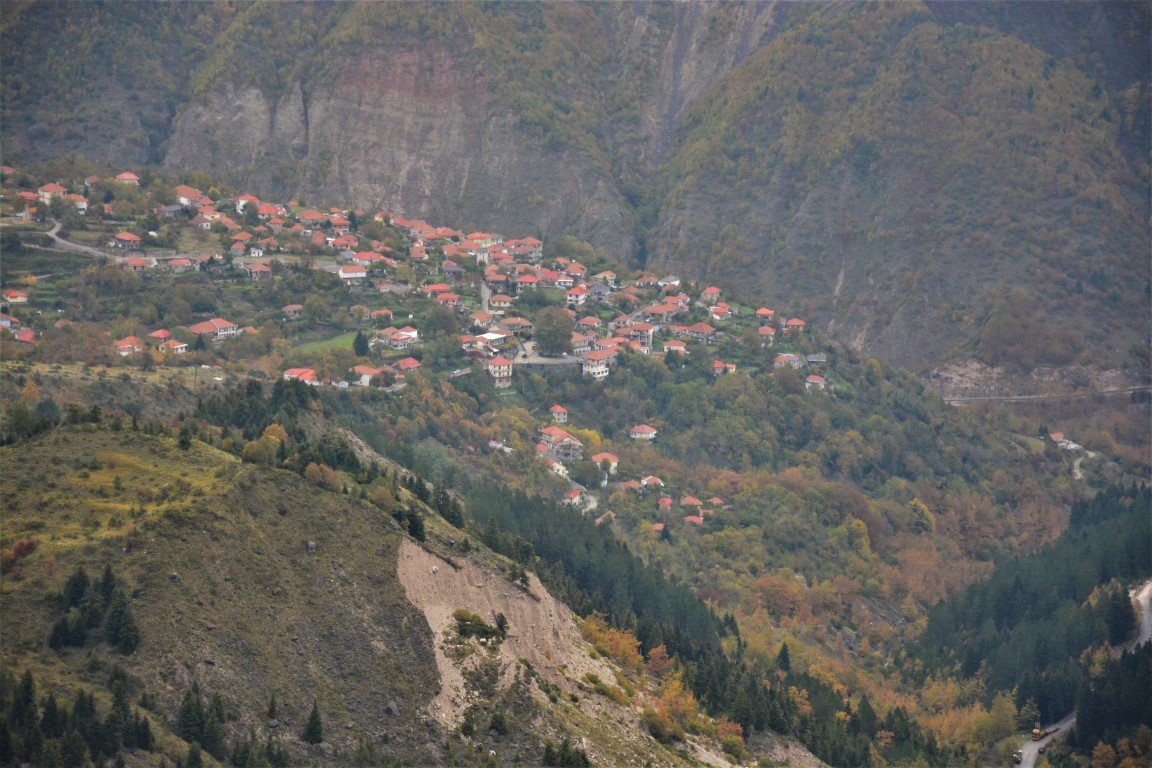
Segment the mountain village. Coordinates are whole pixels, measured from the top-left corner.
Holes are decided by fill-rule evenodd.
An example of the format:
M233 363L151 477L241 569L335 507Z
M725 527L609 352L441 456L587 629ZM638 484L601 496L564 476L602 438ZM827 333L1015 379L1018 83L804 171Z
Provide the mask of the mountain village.
M621 354L683 361L700 356L717 379L738 369L730 357L754 355L758 365L797 370L806 392L830 392L827 354L814 350L804 319L780 314L767 306L747 307L728 302L717 287L641 271L626 277L610 264L588 265L564 256L549 257L540 237L509 238L483 231L468 232L383 210L374 212L264 201L252 194L212 195L187 184L141 190L141 177L127 170L108 180L91 175L74 191L59 182L34 180L5 165L2 210L8 220L38 232L51 225L52 248L80 252L138 276L144 285L208 279L222 288L246 292L250 309L243 316L206 314L186 324L158 323L116 339L108 322L104 356L85 350L85 359L107 366L199 366L212 369L216 381L238 374L335 388L376 387L395 393L414 375L456 378L482 369L496 390L510 392L520 372L575 371L594 380L609 377ZM36 359L38 345L81 322L67 302L50 290L51 279L24 276L20 286L6 273L0 327L8 330L5 358ZM240 340L273 332L282 347L318 321L339 331L345 346L360 346L351 365L291 365L275 371L251 369L251 353ZM349 306L337 318L319 316L305 294L278 308L254 309L251 294L271 289L293 271L320 271L341 284ZM656 476L618 481L618 456L604 449L589 458L602 470L601 484L654 497L658 513L666 519L676 506L687 525L703 525L719 497L702 502L687 492L677 502ZM572 433L565 405L555 403L540 430L534 452L553 474L569 481L569 464L584 460L585 445ZM186 254L166 245L159 231L199 230L201 242L218 243L218 249ZM457 345L430 345L419 318L455 321ZM559 339L554 331L547 343L529 314L549 307L568 319ZM598 506L587 487L571 480L562 501L590 512ZM103 232L90 247L57 236L61 218L71 220L71 230ZM640 423L627 427L628 439L644 444L658 439L658 428ZM491 441L489 450L510 452L502 442ZM608 510L597 515L597 525L614 518ZM660 534L666 523L655 522L652 529Z

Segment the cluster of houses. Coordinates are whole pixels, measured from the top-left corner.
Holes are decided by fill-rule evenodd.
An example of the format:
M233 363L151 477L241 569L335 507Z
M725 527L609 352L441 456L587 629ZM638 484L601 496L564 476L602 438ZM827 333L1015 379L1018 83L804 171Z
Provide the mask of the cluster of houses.
M268 257L282 249L277 236L289 233L332 253L337 276L355 290L389 290L384 277L403 262L421 267L432 279L416 289L429 300L468 317L471 329L459 338L463 356L480 360L497 388L511 387L515 365L528 361L521 348L535 331L532 321L515 313L516 303L529 292L544 290L563 291L563 303L573 320L570 358L563 362L580 366L581 374L597 380L608 377L622 349L646 355L688 355L688 344L714 345L722 338L724 325L737 315L737 308L723 300L720 288L707 285L693 300L678 277L646 274L622 282L611 269L593 273L578 261L565 258L544 259L544 243L537 237L507 239L489 232L465 232L384 211L304 208L294 200L284 204L262 200L251 193L216 201L194 186L179 184L165 193L175 203L154 209L154 214L171 215L184 211L194 227L229 232L232 261L256 282L273 277ZM795 316L779 322L773 310L762 306L753 313L762 347L772 346L777 334L804 334L807 322ZM176 273L219 261L219 254L158 260L141 254L120 259L121 267L141 273L163 265ZM420 342L416 328L389 326L375 331L369 345L383 351L406 351ZM379 241L363 239L355 223L371 218L405 233L408 239L407 253L400 253ZM191 334L219 341L245 332L242 327L215 317L187 328ZM78 204L83 195L71 195L65 186L51 181L37 189L36 200L46 203L61 195ZM140 251L142 236L123 230L114 236L109 246L126 251ZM389 380L419 366L419 360L405 358L369 380ZM814 363L789 352L776 356L773 365L800 368ZM126 356L149 343L130 336L115 343L117 353ZM165 354L183 354L188 344L166 338L157 343ZM116 175L115 183L139 187L140 178L129 170ZM716 377L736 371L734 363L717 360L711 369ZM805 382L807 389L825 389L824 377L812 373ZM377 325L391 320L391 311L381 308L370 313ZM283 307L286 320L301 316L302 303ZM605 306L620 312L613 320L603 320ZM95 176L85 180L86 190L102 181ZM352 381L365 381L364 375L352 375ZM326 377L338 386L345 379ZM707 320L690 321L692 313ZM304 381L321 383L303 374Z
M537 457L545 462L553 473L566 479L570 476L564 462L581 461L584 457L584 447L581 441L560 425L568 423L568 411L563 405L555 404L549 410L552 422L541 428L535 450ZM646 475L637 480L626 480L613 483L615 490L636 492L641 498L653 496L658 516L666 520L672 515L676 506L672 496L667 494L663 480L653 475ZM678 505L686 525L703 526L706 518L713 511L707 507L720 508L725 506L724 501L716 497L709 498L707 504L692 495L683 495ZM609 485L609 480L617 474L620 459L610 452L602 451L589 457L603 472L603 486ZM563 495L561 503L583 507L586 501L586 489L575 485ZM639 424L628 429L631 440L650 441L655 439L657 430L647 425ZM598 526L616 519L615 512L607 511L594 520ZM660 532L664 530L666 522L649 523L653 531Z

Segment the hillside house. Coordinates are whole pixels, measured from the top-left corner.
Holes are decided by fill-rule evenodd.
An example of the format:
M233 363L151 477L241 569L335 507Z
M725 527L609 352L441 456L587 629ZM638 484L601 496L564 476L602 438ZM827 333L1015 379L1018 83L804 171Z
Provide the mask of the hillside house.
M203 195L202 191L189 185L181 184L173 188L172 193L178 204L185 207L189 207L197 204Z
M572 355L582 356L592 351L592 341L597 338L595 333L582 334L574 331L571 335Z
M143 341L135 336L129 336L117 341L113 345L118 355L124 357L138 353L143 352L146 347Z
M795 334L802 333L806 328L806 321L798 318L792 318L786 321L784 330L786 334Z
M169 355L179 355L184 354L188 351L188 347L187 343L174 339L169 339L159 344L158 349L162 354Z
M701 300L706 306L711 306L716 304L720 298L721 292L719 288L715 286L709 286L702 291Z
M529 337L534 330L534 324L525 318L515 317L504 319L500 324L500 329L510 332L520 338Z
M133 272L141 273L152 267L152 262L148 259L137 257L129 257L120 262L120 266Z
M564 407L558 404L554 404L550 409L550 413L554 421L558 423L567 423L568 419L568 410Z
M497 293L490 296L489 301L489 311L495 314L503 314L512 307L512 298L504 294Z
M39 187L37 191L37 198L49 204L55 198L67 194L67 189L56 183L50 182Z
M826 386L826 382L823 376L814 374L808 376L805 381L805 389L823 391Z
M29 298L28 294L25 292L13 289L6 289L1 293L4 302L11 305L26 304Z
M127 232L120 232L115 235L111 244L112 247L133 250L139 250L142 246L142 239L137 235Z
M208 336L214 340L220 340L233 337L242 333L243 331L238 325L222 318L213 318L209 320L189 326L187 330L192 333L198 336Z
M420 361L410 357L406 357L397 362L395 368L403 374L413 372L421 367Z
M446 259L441 266L441 273L446 280L453 283L458 283L464 280L466 273L465 269L455 262Z
M119 174L115 177L115 181L119 183L131 186L139 186L140 178L134 173L126 171Z
M286 319L296 319L302 316L304 308L302 304L290 304L285 306L281 309Z
M320 382L315 370L310 368L291 368L283 372L283 379L287 381L298 381L313 386L318 386Z
M253 281L266 281L272 279L272 269L268 264L261 262L251 262L243 266Z
M381 376L391 373L392 369L388 366L380 367L376 367L364 365L357 365L351 371L352 375L352 383L357 385L366 387L371 385L374 380L379 380Z
M548 426L540 430L541 442L555 458L561 461L580 461L583 457L583 445L565 430L555 426Z
M390 327L377 331L374 337L370 342L370 346L375 346L379 344L383 344L394 350L405 350L414 345L419 339L418 331L409 325L401 329Z
M363 266L351 265L343 265L338 270L337 274L345 283L351 285L363 283L367 276L367 271Z
M615 455L607 452L600 452L592 456L591 460L598 466L605 468L609 475L615 475L617 471L619 460Z
M688 327L689 336L695 341L705 344L711 344L715 342L717 330L706 323L701 322Z
M496 388L509 388L512 384L512 362L502 356L497 356L487 361L485 365L488 373L493 378L493 383Z
M599 379L606 378L609 374L609 369L610 361L614 358L616 354L614 350L594 350L583 355L581 358L582 375L590 376L595 379Z
M637 440L650 441L654 440L657 434L657 430L649 425L641 424L630 428L629 433L630 439Z

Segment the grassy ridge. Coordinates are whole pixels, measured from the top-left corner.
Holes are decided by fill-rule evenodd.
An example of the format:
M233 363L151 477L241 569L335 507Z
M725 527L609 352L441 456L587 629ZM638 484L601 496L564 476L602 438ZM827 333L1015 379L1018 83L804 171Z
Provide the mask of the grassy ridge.
M25 444L0 449L6 507L4 545L34 537L40 544L0 586L5 621L0 636L10 661L36 668L38 677L65 685L102 680L93 670L119 662L154 695L157 715L172 717L184 689L196 678L206 690L220 693L238 718L229 728L236 734L263 727L269 696L276 695L287 743L299 753L296 737L315 696L331 725L329 743L351 751L359 737L389 742L388 751L404 760L429 760L419 714L438 686L426 623L407 601L396 577L396 551L401 535L389 515L347 496L323 492L289 472L254 468L196 441L188 451L178 450L175 439L91 428L66 428ZM78 565L96 575L107 562L126 580L144 640L134 655L122 659L103 646L87 651L51 652L43 645L57 611L50 597ZM401 702L399 716L385 714L389 701Z

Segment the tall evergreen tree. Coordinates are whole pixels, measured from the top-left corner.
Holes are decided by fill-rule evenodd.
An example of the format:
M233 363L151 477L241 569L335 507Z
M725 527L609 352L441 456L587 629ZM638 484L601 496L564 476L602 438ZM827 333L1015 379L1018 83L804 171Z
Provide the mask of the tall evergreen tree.
M357 331L353 341L353 352L358 357L366 357L369 353L369 341L366 335L361 331Z
M206 719L198 681L193 681L192 686L186 690L177 715L176 730L178 735L187 741L198 741L202 735Z
M126 655L130 654L136 650L140 641L140 631L132 614L125 593L121 587L115 587L104 621L104 637L107 642L115 646L118 651Z
M54 694L50 693L45 701L41 718L41 728L46 739L58 739L63 736L66 724L65 714L59 706Z
M317 702L314 700L313 706L306 725L302 733L302 738L306 743L313 744L319 744L324 740L322 723Z
M790 652L787 643L782 643L781 647L776 659L776 668L785 673L791 672Z

